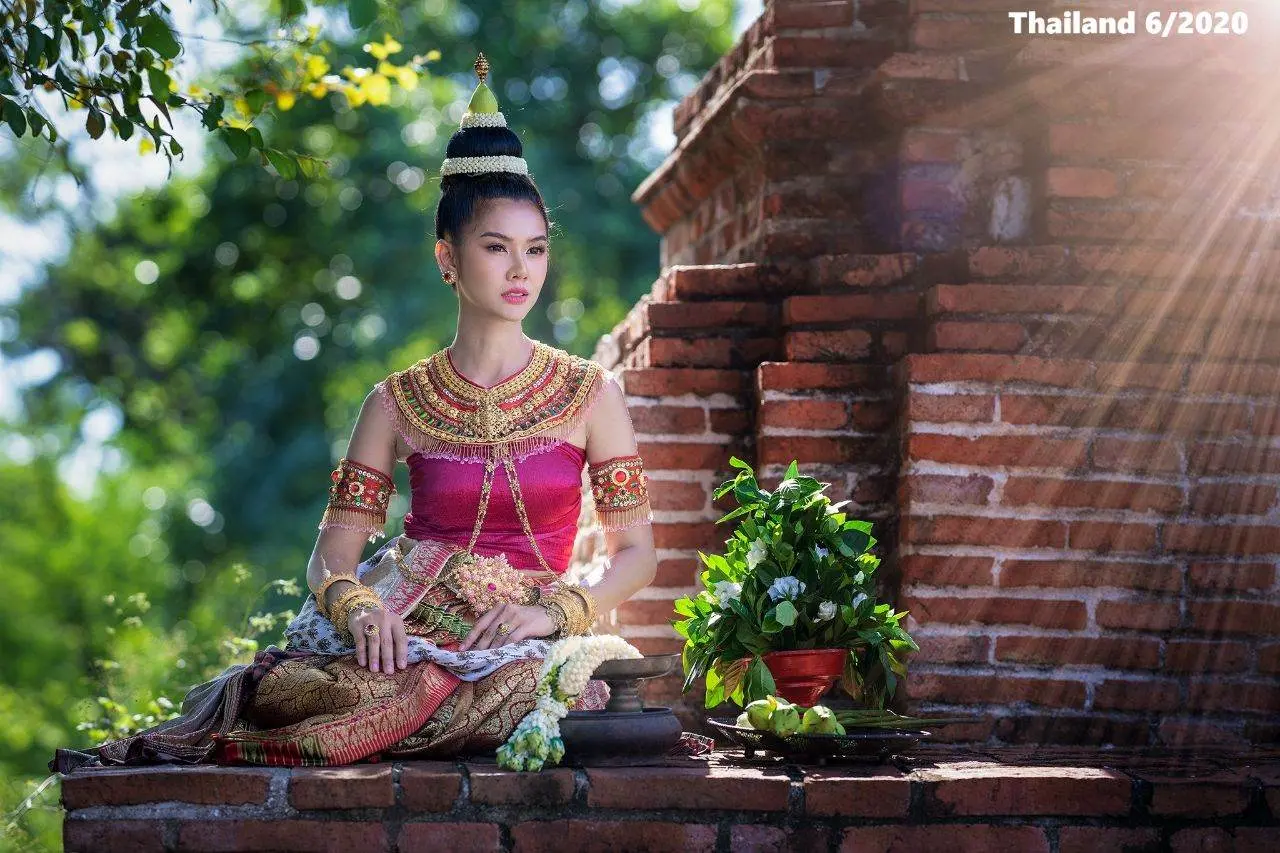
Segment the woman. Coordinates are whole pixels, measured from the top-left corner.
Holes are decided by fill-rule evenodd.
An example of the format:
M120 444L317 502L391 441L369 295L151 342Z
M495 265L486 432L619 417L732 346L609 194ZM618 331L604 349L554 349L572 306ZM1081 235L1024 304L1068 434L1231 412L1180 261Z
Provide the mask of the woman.
M182 763L334 765L381 757L434 756L493 751L533 706L536 679L551 639L587 631L596 613L613 609L652 581L656 565L645 476L621 387L601 366L525 336L521 323L538 300L548 270L548 213L523 159L520 141L509 129L485 80L488 68L482 53L475 63L480 82L447 149L436 221L436 261L459 300L458 332L452 345L379 382L364 400L345 455L331 475L330 498L306 575L311 594L286 632L286 649L271 648L188 692L179 717L132 737L104 744L94 754L60 749L49 768L64 772L82 764ZM568 565L578 520L584 465L610 557L602 579L588 589L557 581ZM404 532L360 563L363 545L383 535L395 461L408 463L413 497ZM605 698L603 685L593 682L576 707L600 708Z

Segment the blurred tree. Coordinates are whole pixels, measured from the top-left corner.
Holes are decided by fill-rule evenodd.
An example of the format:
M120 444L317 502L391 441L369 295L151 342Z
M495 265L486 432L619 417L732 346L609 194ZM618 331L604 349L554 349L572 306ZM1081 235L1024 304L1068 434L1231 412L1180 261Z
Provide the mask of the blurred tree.
M20 722L0 745L0 770L43 778L51 746L85 742L72 723L99 713L83 706L114 680L118 701L129 702L198 681L192 649L215 646L219 631L240 618L256 585L273 578L301 579L326 497L328 470L344 447L360 402L374 382L453 340L456 298L440 281L433 257L437 167L476 80L470 64L481 49L490 60L492 84L554 217L551 274L527 333L586 356L657 275L657 241L627 195L665 156L652 127L731 43L729 1L562 0L536 6L425 0L387 13L327 58L333 69L359 65L388 35L408 53L438 46L452 71L391 88L384 110L357 109L345 90L271 109L255 119L274 146L326 161L329 167L311 181L210 146L205 170L118 202L112 217L74 230L68 251L0 311L0 353L11 360L39 352L55 352L59 368L49 381L22 389L21 431L41 450L31 465L0 468L0 531L0 564L23 597L11 599L22 616L0 629L0 642L19 651L0 663L0 708ZM80 443L87 416L118 410L120 428L108 441L122 461L87 503L68 495L55 473ZM0 168L0 208L20 209L29 193L41 141L15 150ZM409 494L402 468L398 501ZM149 612L130 603L143 592ZM41 554L56 551L55 572Z

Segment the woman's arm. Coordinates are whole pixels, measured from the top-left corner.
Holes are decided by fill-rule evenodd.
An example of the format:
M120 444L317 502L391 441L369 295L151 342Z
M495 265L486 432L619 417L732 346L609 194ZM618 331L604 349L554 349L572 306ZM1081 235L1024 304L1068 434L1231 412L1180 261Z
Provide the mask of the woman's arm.
M652 582L656 572L657 562L651 523L639 523L622 530L611 530L608 522L610 512L597 501L596 512L605 523L605 544L609 559L602 579L591 588L599 614L612 610ZM588 421L587 460L589 466L597 466L608 460L638 458L638 449L623 389L614 377L607 376L602 398L595 405ZM647 505L639 508L648 511Z
M326 572L351 577L350 581L344 580L329 584L325 593L325 611L329 610L342 594L356 585L356 570L371 532L330 525L323 523L307 568L307 584L314 593L326 577ZM366 396L349 441L345 459L390 477L396 460L396 434L389 416L379 400L376 389ZM362 666L368 661L371 669L377 669L380 661L385 671L391 671L392 662L401 667L406 666L407 642L402 629L397 631L394 625L389 625L376 642L367 642L363 636L356 638L357 661Z

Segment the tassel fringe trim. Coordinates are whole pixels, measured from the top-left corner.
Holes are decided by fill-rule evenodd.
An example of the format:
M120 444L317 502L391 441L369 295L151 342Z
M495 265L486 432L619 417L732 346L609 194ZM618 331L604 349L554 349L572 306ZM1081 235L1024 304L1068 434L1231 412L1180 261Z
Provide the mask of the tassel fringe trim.
M596 515L602 529L607 532L621 532L654 521L650 503L646 501L636 506L621 510L597 511Z
M370 511L364 511L349 508L337 509L331 506L325 509L318 530L329 528L349 530L365 533L369 537L367 541L372 542L385 537L384 529L386 522L385 513L377 514Z

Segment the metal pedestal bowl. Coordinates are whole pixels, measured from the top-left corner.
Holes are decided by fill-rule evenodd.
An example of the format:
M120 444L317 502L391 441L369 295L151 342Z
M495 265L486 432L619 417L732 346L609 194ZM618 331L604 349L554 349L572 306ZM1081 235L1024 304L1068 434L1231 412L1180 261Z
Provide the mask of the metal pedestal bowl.
M638 689L639 681L671 674L679 664L680 654L666 654L641 658L605 661L594 671L593 677L603 680L610 685L611 698L603 711L572 711L559 722L567 756L577 759L595 757L651 755L662 755L678 743L681 731L680 721L668 707L644 707Z

